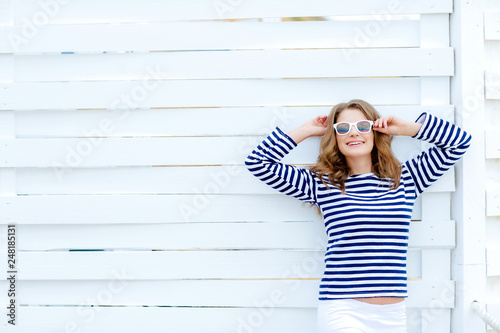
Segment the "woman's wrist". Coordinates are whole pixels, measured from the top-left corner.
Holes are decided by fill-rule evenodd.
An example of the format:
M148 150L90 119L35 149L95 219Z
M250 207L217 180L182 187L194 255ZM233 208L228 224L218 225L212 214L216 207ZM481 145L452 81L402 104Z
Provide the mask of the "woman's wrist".
M394 130L393 133L388 133L390 134L400 136L408 136L412 137L416 135L419 131L422 125L422 123L416 122L403 121L397 125L397 129Z
M287 133L288 136L293 139L293 141L297 144L309 137L311 133L306 126L302 125L288 132Z
M408 122L407 126L405 126L405 129L403 135L404 135L412 137L416 135L422 126L424 124L417 122Z

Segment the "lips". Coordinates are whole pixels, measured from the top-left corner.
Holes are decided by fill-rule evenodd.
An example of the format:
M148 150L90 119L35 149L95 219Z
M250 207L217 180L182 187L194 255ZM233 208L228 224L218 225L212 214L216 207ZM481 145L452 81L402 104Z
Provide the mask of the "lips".
M364 144L364 141L354 140L355 141L351 141L347 142L347 146L353 147L358 146L360 146Z

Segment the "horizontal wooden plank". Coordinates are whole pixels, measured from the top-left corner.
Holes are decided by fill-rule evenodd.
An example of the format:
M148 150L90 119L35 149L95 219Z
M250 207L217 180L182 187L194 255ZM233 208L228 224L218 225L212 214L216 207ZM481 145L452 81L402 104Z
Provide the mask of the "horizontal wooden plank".
M321 250L326 248L327 240L323 224L320 220L312 222L242 223L192 223L150 224L146 223L136 224L103 224L99 225L81 224L34 225L34 224L21 225L17 226L20 236L17 245L18 251L29 251L102 249L181 250L216 249L290 249ZM411 223L409 244L410 248L452 248L455 244L455 221L423 221ZM120 233L120 237L114 236Z
M185 1L144 1L140 3L129 1L108 0L105 4L97 0L89 0L84 3L72 3L68 5L57 2L51 8L45 9L35 0L16 1L15 14L15 25L23 25L38 13L43 12L50 16L50 24L85 23L145 22L191 20L264 18L267 17L299 17L318 16L379 14L379 16L387 14L452 13L452 0L433 0L417 1L405 0L394 2L388 2L384 0L374 0L370 1L356 0L347 2L339 0L324 1L318 0L254 0L250 2L237 1L229 2L224 1L216 2L209 0Z
M182 223L154 224L142 223L138 224L96 225L18 225L20 236L17 245L20 251L34 251L80 249L98 249L179 250L218 249L289 249L322 250L326 248L327 241L322 221L312 222L242 223ZM114 237L118 232L121 237Z
M348 49L310 50L262 50L229 52L225 51L173 52L106 54L94 54L15 56L15 82L90 81L131 80L142 80L145 75L145 68L161 68L163 72L168 73L169 79L230 79L253 78L317 78L350 77L405 76L452 76L454 71L453 48L395 48L391 49Z
M313 48L420 47L419 20L383 20L379 23L365 19L363 20L313 21L283 22L230 22L216 21L153 23L143 24L79 24L45 25L31 38L23 38L27 28L19 27L0 27L0 53L79 52L170 51L183 50L239 50L262 49ZM374 23L378 29L375 35L371 32ZM144 36L154 36L154 38L144 38ZM148 7L142 4L141 8ZM106 19L111 20L110 15Z
M493 188L491 188L486 191L486 215L489 216L500 216L500 189L499 187Z
M159 223L202 222L237 222L260 221L321 221L321 217L317 212L316 208L295 198L284 195L147 195L134 194L136 195L116 195L74 196L62 195L34 196L0 196L0 224L7 224L11 223L20 224L76 224L89 223L93 224L112 223Z
M18 308L16 324L14 328L8 327L2 327L2 332L33 332L42 333L65 332L81 332L104 333L112 331L124 333L149 332L153 333L168 332L199 333L220 333L251 332L257 328L259 333L270 333L283 332L296 333L311 332L316 328L317 316L316 310L312 308L245 308L191 308L151 307L134 306L128 307L100 307L96 308L67 306L42 307L22 306Z
M52 137L95 137L99 135L109 137L138 136L201 136L267 135L277 126L281 126L283 130L288 131L319 115L329 115L332 106L303 107L293 107L278 106L274 107L234 107L212 108L176 108L165 110L151 109L127 110L125 116L119 118L114 110L26 110L15 114L15 138ZM454 105L373 105L382 116L395 115L409 121L415 121L422 112L428 112L436 116L454 122ZM101 128L101 122L108 119L113 123L112 129L105 132ZM195 119L187 126L178 126L187 119ZM230 127L225 123L229 119L233 120ZM210 122L210 126L205 125Z
M91 280L116 279L116 275L125 276L127 280L188 279L268 279L299 278L321 278L325 269L324 250L232 250L126 251L57 251L25 252L19 251L16 255L17 280ZM420 250L409 249L407 256L407 276L412 277L417 277L421 275ZM6 271L5 263L0 263L0 267ZM6 259L5 251L0 254ZM6 280L7 274L0 279Z
M243 165L247 155L263 140L265 136L259 136L249 137L182 137L160 138L102 138L68 139L0 139L0 162L3 167L15 166L20 167L32 166L41 167L53 167L53 171L63 174L65 170L56 170L56 168L109 166L180 165ZM292 163L313 163L317 157L319 144L319 138L312 138L294 149L295 154L286 156L282 161ZM418 145L411 148L419 149ZM400 150L400 155L405 151Z
M486 251L486 261L487 275L488 277L495 276L500 276L500 248L487 248Z
M294 279L282 280L175 280L171 281L151 280L147 281L135 280L127 280L119 276L111 280L41 281L18 281L16 287L23 291L16 300L19 304L60 306L64 304L73 305L85 304L87 305L132 306L136 305L184 307L192 306L207 307L213 306L226 307L255 307L300 308L316 308L318 303L319 280ZM454 297L454 282L443 280L408 280L409 295L406 304L407 308L452 308ZM8 281L0 281L0 288L5 285ZM112 297L104 297L112 291ZM81 302L88 299L86 303Z
M485 154L487 159L493 159L500 158L500 128L495 128L497 129L490 129L485 131Z
M323 259L325 251L317 250L260 250L220 251L202 250L198 251L109 251L17 252L17 280L61 280L114 279L117 275L126 276L125 280L188 279L254 279L285 278L293 276L293 267L300 267L305 262L309 265L307 271L303 271L302 278L320 278L324 269Z
M425 221L411 223L410 228L410 246L422 248L455 248L455 221L423 220Z
M500 12L494 12L496 11L490 12L486 12L485 10L484 15L484 32L485 40L500 40Z
M105 108L119 111L134 108L169 107L280 106L316 106L333 105L341 101L357 98L364 99L374 104L403 105L420 105L420 78L347 78L286 80L282 79L256 80L249 79L233 80L168 80L168 73L162 73L160 69L145 68L146 77L141 81L97 82L57 82L0 84L0 110L43 109Z

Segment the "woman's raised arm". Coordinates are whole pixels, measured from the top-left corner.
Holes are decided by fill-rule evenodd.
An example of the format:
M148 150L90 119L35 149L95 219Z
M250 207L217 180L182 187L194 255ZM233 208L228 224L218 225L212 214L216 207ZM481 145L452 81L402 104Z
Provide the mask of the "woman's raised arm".
M322 136L326 129L326 116L319 116L290 131L287 135L282 129L277 126L272 133L247 156L245 163L248 170L256 177L268 185L284 194L292 196L298 199L309 203L316 204L316 183L313 175L309 169L302 168L282 163L281 159L306 138L310 136Z
M423 112L414 123L403 121L398 118L391 116L380 118L374 125L374 129L386 133L396 135L408 135L414 138L432 143L435 145L413 158L408 160L403 163L404 171L408 173L412 182L408 183L415 198L421 194L427 188L440 177L456 163L466 151L470 145L472 139L471 135L456 125L426 112ZM375 124L380 125L379 129L375 128Z

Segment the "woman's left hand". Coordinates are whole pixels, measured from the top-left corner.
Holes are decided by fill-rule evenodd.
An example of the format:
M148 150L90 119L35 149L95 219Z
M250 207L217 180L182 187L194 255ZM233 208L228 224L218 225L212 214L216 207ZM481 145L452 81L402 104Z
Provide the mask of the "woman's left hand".
M379 132L391 135L403 135L412 136L416 135L422 124L414 122L409 122L402 119L393 115L389 115L380 118L374 121L373 129Z

